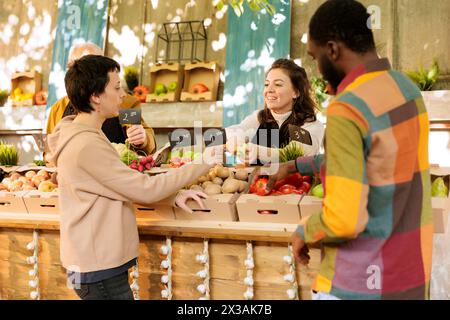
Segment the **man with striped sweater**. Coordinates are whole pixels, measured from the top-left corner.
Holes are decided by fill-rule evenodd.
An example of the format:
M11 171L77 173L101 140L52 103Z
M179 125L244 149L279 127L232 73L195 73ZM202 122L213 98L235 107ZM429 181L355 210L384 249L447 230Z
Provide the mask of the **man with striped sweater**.
M429 299L433 229L428 152L428 117L420 91L405 75L391 69L388 59L379 59L370 27L370 18L364 6L355 0L330 0L321 5L310 21L309 30L308 52L317 63L320 71L335 91L336 96L327 109L327 125L325 135L325 155L300 158L281 167L277 174L271 177L269 189L275 180L295 171L308 175L320 172L324 186L325 194L322 210L302 221L292 238L296 258L306 264L309 259L307 245L322 245L322 259L320 271L312 286L313 298L342 299Z

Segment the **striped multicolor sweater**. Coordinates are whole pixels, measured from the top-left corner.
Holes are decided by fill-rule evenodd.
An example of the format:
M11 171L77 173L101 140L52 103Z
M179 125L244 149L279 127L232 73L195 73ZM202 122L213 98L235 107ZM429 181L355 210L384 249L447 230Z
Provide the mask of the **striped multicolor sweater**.
M428 153L429 120L420 91L408 78L396 71L391 70L388 59L381 59L358 67L345 78L338 89L338 94L328 107L325 140L325 156L298 158L297 169L303 174L312 174L318 167L323 170L325 195L322 211L309 217L297 230L307 244L319 243L323 245L322 261L320 271L312 287L313 290L326 292L343 299L429 299L433 231Z

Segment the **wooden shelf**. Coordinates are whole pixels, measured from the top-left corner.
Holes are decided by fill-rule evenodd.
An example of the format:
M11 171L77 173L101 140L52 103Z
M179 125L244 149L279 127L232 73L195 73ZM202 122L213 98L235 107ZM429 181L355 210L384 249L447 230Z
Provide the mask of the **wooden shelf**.
M149 219L137 218L139 234L196 238L246 240L280 242L289 242L292 234L298 225L292 224L260 223L215 221L194 221L176 220L158 221ZM0 228L34 229L49 230L59 230L59 216L55 215L8 213L0 213Z

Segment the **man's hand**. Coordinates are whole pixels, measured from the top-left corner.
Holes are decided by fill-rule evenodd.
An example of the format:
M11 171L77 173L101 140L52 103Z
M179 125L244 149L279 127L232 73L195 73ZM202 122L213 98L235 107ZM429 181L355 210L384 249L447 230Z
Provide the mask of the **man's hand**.
M279 167L277 172L275 174L269 175L269 179L267 184L266 191L268 194L272 190L276 182L284 178L290 174L296 173L297 171L295 160L294 160L278 164ZM267 175L264 171L269 172L271 164L268 165L260 168L258 168L255 172L252 180L249 184L254 184L261 175Z
M295 232L294 233L291 240L293 252L295 259L299 262L305 265L309 263L310 258L309 254L309 250L300 236Z
M199 205L202 209L205 209L204 203L203 203L202 199L205 199L209 197L204 193L199 191L191 190L181 190L177 195L175 199L175 204L183 210L189 213L193 213L192 209L189 208L186 204L187 201L191 199L195 200Z
M139 146L146 144L146 141L147 137L146 132L143 126L141 125L133 125L128 128L126 133L128 138L129 143L136 147Z

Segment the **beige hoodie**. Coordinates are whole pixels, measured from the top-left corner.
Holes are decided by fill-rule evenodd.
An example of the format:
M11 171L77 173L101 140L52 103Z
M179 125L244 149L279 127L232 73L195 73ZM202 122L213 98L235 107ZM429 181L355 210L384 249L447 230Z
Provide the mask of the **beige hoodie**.
M186 165L169 173L151 177L129 168L121 162L117 153L102 131L77 123L73 123L74 115L61 120L56 126L53 134L48 135L49 157L58 166L58 175L60 214L60 252L62 264L68 270L79 272L97 271L119 266L138 256L139 237L132 202L147 205L161 200L173 202L173 198L165 199L208 172L212 165Z

